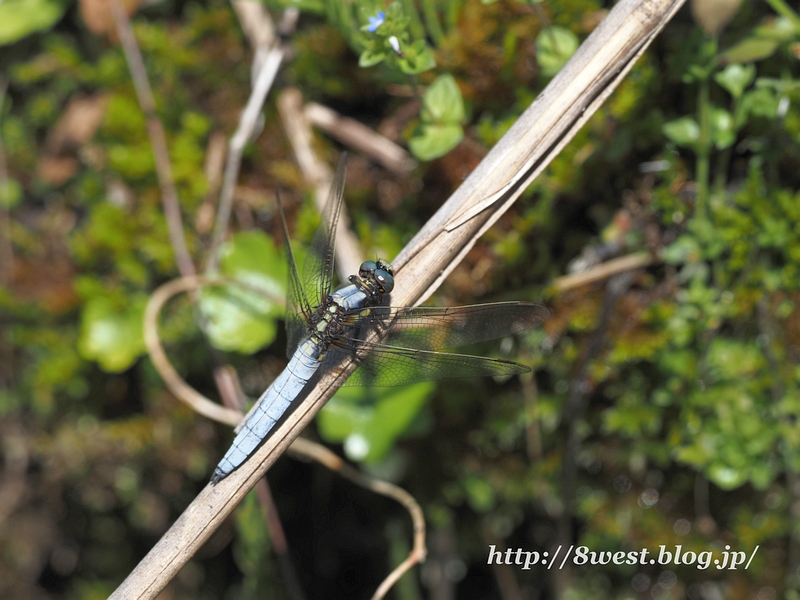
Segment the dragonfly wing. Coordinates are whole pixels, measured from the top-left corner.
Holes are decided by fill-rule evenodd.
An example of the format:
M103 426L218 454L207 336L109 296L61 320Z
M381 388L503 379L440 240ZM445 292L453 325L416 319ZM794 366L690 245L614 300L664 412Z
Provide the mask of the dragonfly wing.
M360 342L362 349L358 367L343 385L352 386L362 385L382 387L389 387L447 378L493 376L507 376L531 371L528 367L512 361L459 354L434 352Z
M286 314L285 318L287 335L287 357L291 359L300 341L304 336L307 330L307 321L310 317L312 309L301 282L289 237L284 211L279 196L277 196L278 205L283 232L288 264L289 279L287 293Z
M501 302L459 307L374 307L369 316L374 328L388 330L380 341L388 346L434 351L446 348L453 348L519 333L543 323L551 313L542 305L525 302Z
M317 307L330 292L332 288L336 231L342 206L345 180L347 155L343 153L339 161L320 224L313 237L303 266L302 281L312 307Z

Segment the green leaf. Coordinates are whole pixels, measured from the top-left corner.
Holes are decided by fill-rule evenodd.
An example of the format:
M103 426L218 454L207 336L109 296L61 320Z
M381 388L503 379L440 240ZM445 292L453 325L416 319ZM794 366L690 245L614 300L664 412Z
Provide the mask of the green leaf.
M0 5L0 45L10 44L26 36L36 32L50 29L62 16L66 9L67 3L61 0L1 0Z
M720 55L720 59L724 62L731 63L739 63L752 62L764 59L770 56L774 53L778 46L777 42L769 39L753 38L748 38L728 50Z
M105 295L93 296L84 304L81 316L81 330L78 342L78 350L83 358L97 361L103 370L111 372L121 372L130 367L145 350L143 338L143 317L147 299L144 295L139 294L127 299L126 303L122 304Z
M412 75L421 73L427 71L436 67L435 57L430 49L424 40L419 40L403 48L404 56L398 59L398 64L403 73Z
M746 377L753 377L764 365L764 359L759 349L754 345L716 336L709 347L706 359L706 366L710 378L716 381L727 380L734 381Z
M535 42L537 51L536 58L544 77L552 77L562 68L575 52L579 46L579 38L569 30L563 27L553 26L540 31Z
M416 127L408 143L412 154L420 160L432 160L444 155L458 145L463 138L463 127L458 124L452 124L440 125L423 123Z
M239 281L219 286L204 288L200 295L200 307L207 321L206 330L213 345L219 349L249 354L271 343L274 339L277 331L276 320L282 313L281 303L285 295L286 268L284 260L271 241L262 231L250 231L237 234L220 249L220 273Z
M0 181L0 207L7 209L13 208L21 200L23 193L22 187L20 185L14 178L9 178L3 181Z
M359 67L366 68L382 62L386 58L387 54L383 48L366 48L361 54L359 58Z
M429 381L413 385L387 388L349 387L341 388L319 413L318 424L320 435L329 442L335 443L344 442L345 451L352 460L374 463L383 459L392 447L396 439L404 433L435 389L435 385Z
M421 117L423 121L445 124L456 123L461 124L465 118L465 113L463 97L454 77L448 73L439 76L426 90L423 96L423 111Z
M664 134L672 141L680 146L687 147L693 147L700 137L700 128L697 122L691 117L686 116L669 122L664 124L662 129Z
M747 471L743 469L737 469L726 464L720 463L715 463L710 465L707 471L707 475L711 481L724 490L731 490L739 487L747 481Z
M708 110L709 114L710 132L712 141L718 149L723 149L732 145L736 139L736 133L734 129L734 120L729 111L718 107L710 106Z
M746 113L758 117L762 117L774 119L777 115L779 101L773 89L766 87L759 87L746 93L742 100L743 108Z
M755 78L756 71L755 66L750 64L744 65L736 63L728 65L725 69L715 74L714 79L735 98L739 98L743 94L745 89L752 83Z
M496 500L494 491L490 483L485 478L476 476L469 476L463 480L463 484L467 499L472 508L478 512L488 512L495 506Z
M702 250L695 237L688 235L682 235L671 244L663 249L661 253L662 260L668 264L680 264L688 262L698 262L702 256Z

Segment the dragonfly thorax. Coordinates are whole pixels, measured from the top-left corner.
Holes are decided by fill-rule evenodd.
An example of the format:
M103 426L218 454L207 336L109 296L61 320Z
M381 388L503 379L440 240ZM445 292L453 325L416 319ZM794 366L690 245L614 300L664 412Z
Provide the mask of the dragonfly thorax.
M362 262L357 275L350 275L350 284L327 295L311 316L308 333L315 342L326 348L333 336L344 335L353 327L354 315L365 316L363 310L383 303L384 297L394 289L394 271L389 263L384 260L373 261L369 260Z

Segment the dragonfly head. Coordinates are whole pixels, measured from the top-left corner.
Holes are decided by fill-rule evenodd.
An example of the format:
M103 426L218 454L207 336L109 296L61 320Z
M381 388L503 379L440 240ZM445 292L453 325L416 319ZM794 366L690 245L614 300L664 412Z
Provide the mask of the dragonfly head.
M392 266L386 261L380 259L377 261L364 261L359 268L359 277L364 280L373 284L380 293L391 293L394 287L393 270Z

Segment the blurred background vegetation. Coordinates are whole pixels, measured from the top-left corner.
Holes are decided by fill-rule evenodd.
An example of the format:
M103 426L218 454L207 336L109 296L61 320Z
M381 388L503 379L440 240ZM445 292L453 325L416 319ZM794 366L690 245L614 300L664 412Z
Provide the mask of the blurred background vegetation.
M479 350L527 363L536 376L369 392L375 405L350 392L332 401L306 435L332 444L368 472L407 488L425 509L430 558L390 592L397 598L800 598L800 390L800 16L781 0L699 0L676 16L611 97L541 177L473 249L434 297L442 305L498 300L543 300L554 314L541 330ZM0 4L0 344L0 597L102 599L116 587L200 490L232 439L230 429L195 414L168 392L145 352L141 323L149 295L178 274L148 129L106 0L6 0ZM252 52L232 6L220 0L126 2L163 127L189 255L199 271L214 253L220 272L265 286L273 295L231 289L175 298L162 314L160 333L173 364L195 388L217 399L213 368L234 365L245 393L257 397L286 363L280 299L286 273L274 198L280 189L297 239L308 239L315 221L310 188L296 165L275 101L286 87L365 124L410 150L419 164L405 175L392 172L360 152L351 153L345 202L366 256L392 259L527 107L611 7L601 0L562 0L537 4L514 0L270 0L266 6L277 21L289 6L300 11L297 26L283 37L288 54L264 106L260 134L245 147L225 244L212 245L223 151L251 91ZM267 474L290 550L276 554L260 504L251 496L170 584L162 598L366 598L409 549L410 523L400 508L315 465L284 457ZM562 571L487 565L488 546L550 552L558 544L581 543L596 551L671 548L758 551L748 570L700 570L693 566L586 565ZM566 273L593 274L605 262L633 254L647 267L566 286ZM330 166L345 147L319 132L313 146Z

